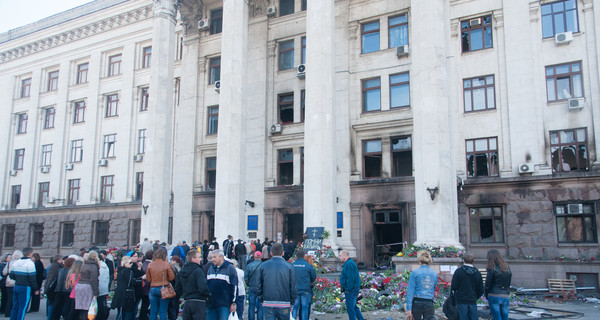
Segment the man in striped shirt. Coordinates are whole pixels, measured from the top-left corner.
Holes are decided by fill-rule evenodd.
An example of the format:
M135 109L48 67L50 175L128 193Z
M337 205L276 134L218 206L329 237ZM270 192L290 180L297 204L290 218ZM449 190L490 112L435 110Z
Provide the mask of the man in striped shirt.
M207 310L207 320L227 320L230 313L235 312L237 306L236 302L238 281L237 272L232 264L224 259L224 253L222 249L212 250L212 266L208 268L207 277L208 286L212 297L212 301Z
M10 320L23 320L29 303L32 291L36 295L40 294L36 278L36 270L34 262L31 259L34 250L30 247L25 247L22 251L23 257L14 263L13 267L10 270L10 277L15 280L15 286L13 290L13 304Z

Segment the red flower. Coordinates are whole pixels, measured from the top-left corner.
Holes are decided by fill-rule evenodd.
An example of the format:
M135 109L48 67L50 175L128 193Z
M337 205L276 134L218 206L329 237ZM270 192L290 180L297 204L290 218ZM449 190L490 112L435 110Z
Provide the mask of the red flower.
M389 277L385 277L387 278L383 279L383 283L385 284L389 284L391 280L391 278Z

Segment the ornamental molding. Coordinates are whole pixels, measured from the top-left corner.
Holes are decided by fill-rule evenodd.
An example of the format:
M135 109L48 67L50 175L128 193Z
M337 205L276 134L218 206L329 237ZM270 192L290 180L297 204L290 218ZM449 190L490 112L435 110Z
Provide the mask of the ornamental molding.
M266 16L268 7L273 5L271 0L250 0L249 4L249 8L248 12L250 17L253 18L261 16Z
M199 34L198 23L202 18L202 8L203 6L202 1L182 1L179 5L180 20L183 28L184 35L190 35Z
M152 6L146 6L126 12L76 28L35 41L6 51L0 52L0 64L21 58L79 40L87 38L122 27L142 21L146 20L152 17Z
M171 20L175 23L176 19L177 9L179 2L178 0L153 0L153 5L152 9L155 17L162 17Z

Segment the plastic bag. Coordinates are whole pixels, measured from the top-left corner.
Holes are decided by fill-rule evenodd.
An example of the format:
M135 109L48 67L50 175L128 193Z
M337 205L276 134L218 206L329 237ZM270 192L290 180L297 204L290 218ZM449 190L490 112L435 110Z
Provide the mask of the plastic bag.
M88 315L87 316L88 320L95 320L96 317L98 312L98 308L97 299L94 297L92 300L90 307L88 311Z
M239 320L236 312L233 312L229 314L228 320Z

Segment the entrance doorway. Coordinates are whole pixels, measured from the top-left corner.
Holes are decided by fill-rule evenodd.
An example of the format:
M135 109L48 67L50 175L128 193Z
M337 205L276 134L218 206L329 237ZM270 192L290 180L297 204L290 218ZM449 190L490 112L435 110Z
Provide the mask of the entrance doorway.
M284 220L284 235L283 240L287 239L292 240L299 243L302 239L302 233L304 232L303 223L303 214L286 214Z
M391 267L391 257L402 250L403 246L402 219L401 210L388 210L384 211L377 211L373 212L374 236L374 253L375 251L373 265L377 267Z

